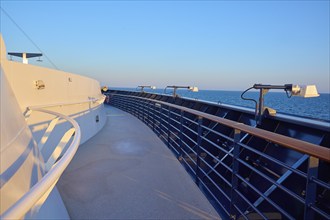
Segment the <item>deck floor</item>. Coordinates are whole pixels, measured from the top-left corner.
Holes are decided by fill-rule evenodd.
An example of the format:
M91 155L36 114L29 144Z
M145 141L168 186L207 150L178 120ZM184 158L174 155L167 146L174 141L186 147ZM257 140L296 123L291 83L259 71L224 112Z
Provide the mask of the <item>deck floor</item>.
M133 116L114 107L106 106L108 120L103 130L88 141L80 146L74 158L60 179L57 185L65 204L72 219L219 219L219 216L189 175L166 146L148 127Z

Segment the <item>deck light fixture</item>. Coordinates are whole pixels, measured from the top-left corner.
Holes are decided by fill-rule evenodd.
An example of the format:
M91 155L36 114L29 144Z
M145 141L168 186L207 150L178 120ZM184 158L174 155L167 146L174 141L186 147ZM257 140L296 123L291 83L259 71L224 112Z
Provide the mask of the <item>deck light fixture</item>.
M302 85L304 86L298 85L289 84L281 85L270 85L258 84L254 84L253 86L246 90L240 95L243 100L247 100L255 102L255 115L257 123L258 124L260 125L265 111L267 109L268 114L273 115L273 117L276 113L276 110L269 108L264 107L264 97L268 92L271 89L283 89L286 93L288 98L291 98L293 96L298 96L306 98L314 97L318 97L319 95L317 91L317 89L315 85ZM257 102L256 100L244 97L244 94L251 89L258 89L259 91L259 101Z
M156 89L156 86L150 86L140 85L136 88L138 89L139 87L141 92L145 92L144 89L145 88L149 88L153 90Z
M178 97L178 95L176 93L177 89L181 89L182 88L187 89L193 92L197 92L199 91L198 87L192 86L166 86L164 90L164 93L166 93L166 89L168 88L172 88L173 90L173 97Z

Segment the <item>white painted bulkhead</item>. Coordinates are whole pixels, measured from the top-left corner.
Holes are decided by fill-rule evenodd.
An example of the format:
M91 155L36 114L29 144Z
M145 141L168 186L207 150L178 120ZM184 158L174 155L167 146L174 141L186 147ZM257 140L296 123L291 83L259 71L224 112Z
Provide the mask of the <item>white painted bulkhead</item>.
M69 123L60 119L55 127L51 132L46 144L42 138L48 126L55 116L34 111L29 111L29 107L40 106L46 109L66 115L71 117L78 122L81 130L81 144L93 136L104 126L106 119L103 103L104 97L101 93L99 82L93 79L61 71L10 61L6 60L6 52L4 43L1 36L1 104L0 108L1 120L1 163L0 170L1 174L0 194L1 192L0 216L27 192L37 182L42 178L45 172L45 163L51 155L62 136L69 127ZM29 218L69 218L59 193L55 187L48 198L41 207L35 207L24 217ZM38 150L42 144L42 149Z

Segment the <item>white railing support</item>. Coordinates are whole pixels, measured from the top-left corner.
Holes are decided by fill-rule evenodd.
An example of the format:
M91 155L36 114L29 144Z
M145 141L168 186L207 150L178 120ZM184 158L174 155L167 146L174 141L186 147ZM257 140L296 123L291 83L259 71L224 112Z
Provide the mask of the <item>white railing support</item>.
M81 135L80 127L77 122L73 119L67 116L60 113L44 109L33 108L33 111L37 111L52 114L65 120L72 124L74 132L74 137L70 145L60 160L52 166L46 174L26 193L13 205L3 213L0 217L0 219L20 219L36 205L41 207L40 201L44 202L60 177L72 159L76 152L80 143Z

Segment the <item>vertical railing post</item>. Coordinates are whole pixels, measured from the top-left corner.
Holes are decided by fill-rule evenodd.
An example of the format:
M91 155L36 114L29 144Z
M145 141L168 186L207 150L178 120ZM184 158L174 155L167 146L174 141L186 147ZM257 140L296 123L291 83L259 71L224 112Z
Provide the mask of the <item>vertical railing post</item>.
M128 113L132 113L130 111L130 107L129 98L125 97L124 96L124 100L125 101L121 102L125 104L122 104ZM133 113L132 115L134 115Z
M143 121L146 125L147 123L146 117L148 116L147 110L148 106L147 107L148 104L146 100L143 100Z
M180 147L179 145L180 150L179 148L179 154L178 159L181 160L182 160L183 150L183 139L182 141L183 137L183 110L180 110L180 126L179 141Z
M128 99L130 112L132 112L134 116L137 116L137 112L136 108L133 108L132 105L132 99L134 98L129 97Z
M236 219L236 213L234 205L236 204L238 199L235 190L238 189L238 179L237 177L239 169L239 162L238 160L240 151L240 147L239 143L241 134L241 131L237 129L235 129L234 132L234 140L233 149L234 147L233 154L233 163L232 168L231 193L230 209L231 217L232 219Z
M128 103L126 98L125 97L121 97L121 100L118 96L118 103L120 104L121 108L127 112L128 112Z
M113 96L116 97L114 104L116 103L116 105L120 105L121 109L127 111L127 109L125 104L125 100L122 96L121 99L115 95Z
M129 104L130 112L134 113L132 114L137 117L137 109L132 106L133 104L133 100L134 102L133 98L129 97L128 102L129 100Z
M148 112L147 117L147 123L148 127L151 127L150 123L152 122L150 122L151 114L151 105L149 100L149 102L147 101Z
M305 204L304 219L308 220L309 219L314 219L314 212L311 208L311 206L315 204L317 189L317 185L313 180L313 178L317 178L318 176L319 159L315 157L311 156L310 155L309 159L307 177L306 189Z
M145 114L146 108L145 101L141 101L142 105L142 122L146 123L145 119L146 113Z
M133 115L135 116L135 112L131 110L131 103L130 99L132 98L128 97L127 98L126 100L127 104L127 111Z
M153 130L155 133L155 127L156 119L155 121L156 109L156 103L154 102L152 106L153 106L153 117L152 115L153 123Z
M140 118L140 112L138 99L137 101L134 96L133 98L132 96L133 101L133 103L132 101L133 107L132 108L136 109L136 114L138 115L136 115L139 120Z
M138 112L138 119L142 120L141 119L141 112L142 114L141 107L140 102L142 102L138 99L136 99L135 102L137 106L137 108L136 108ZM135 100L135 97L134 98Z
M170 114L171 108L172 107L168 106L167 119L167 127L168 131L167 132L167 145L169 149L170 147L170 119L171 115Z
M130 105L129 98L127 97L122 97L123 99L124 100L120 102L124 109L126 109L127 112L130 113ZM132 112L131 114L133 115Z
M136 98L138 101L139 105L140 119L143 123L144 122L143 117L144 119L144 111L143 100L141 100L137 98Z
M200 151L202 136L202 123L203 118L200 116L198 116L198 130L197 143L196 158L197 156L196 161L196 180L195 180L197 185L199 185L200 169Z
M163 117L163 113L161 112L163 112L162 107L163 109L162 105L160 105L159 118L159 136L163 135L162 134L162 131L161 126L163 122L162 117Z
M139 120L139 111L138 106L139 108L137 101L134 100L134 98L131 99L133 99L132 104L134 106L130 108L133 108L134 113L135 111L135 115Z

